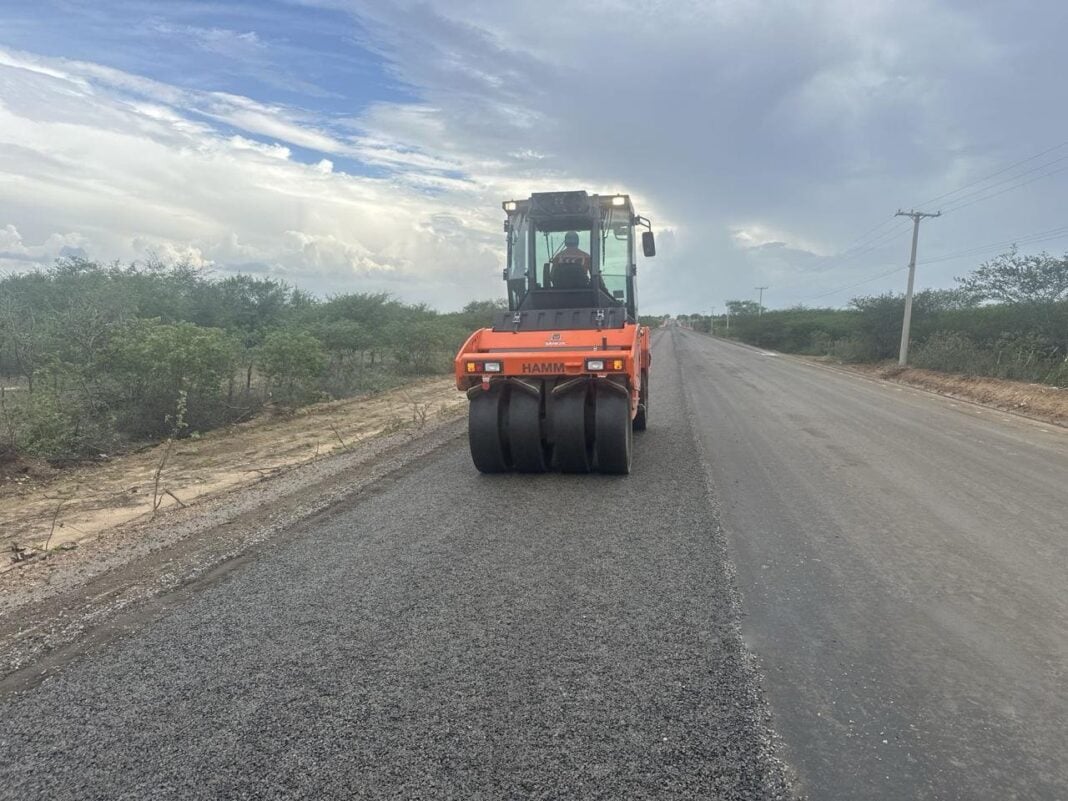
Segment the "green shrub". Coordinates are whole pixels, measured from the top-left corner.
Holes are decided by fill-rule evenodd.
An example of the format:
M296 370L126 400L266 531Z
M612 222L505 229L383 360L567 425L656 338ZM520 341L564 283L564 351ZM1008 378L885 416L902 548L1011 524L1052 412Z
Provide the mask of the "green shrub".
M1064 388L1068 388L1068 358L1055 365L1052 368L1041 380L1044 383L1054 386Z
M307 331L292 329L284 329L268 333L260 350L260 357L263 373L269 380L272 399L283 405L299 405L315 399L321 395L320 381L327 362L327 356L321 342Z
M911 364L917 367L946 372L970 375L992 375L995 364L994 354L980 347L966 335L952 331L941 331L933 334L917 347L912 350Z
M877 351L870 340L857 335L839 339L834 341L832 348L829 354L845 363L861 363L878 361Z
M192 430L211 428L227 420L226 400L234 372L238 345L227 332L185 322L169 324L154 320L135 320L113 334L105 362L119 430L130 437L163 436L166 432L166 416L174 414L179 393L186 392L188 407L186 418Z
M116 441L115 433L107 424L107 419L96 414L70 393L57 392L47 384L33 393L27 393L12 411L10 423L12 444L22 452L53 461L77 460L112 451Z

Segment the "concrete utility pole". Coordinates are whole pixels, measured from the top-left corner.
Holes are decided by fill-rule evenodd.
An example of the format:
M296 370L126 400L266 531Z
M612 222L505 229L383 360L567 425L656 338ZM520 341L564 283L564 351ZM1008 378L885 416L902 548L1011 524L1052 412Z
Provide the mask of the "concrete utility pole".
M711 305L710 310L710 335L715 335L714 322L715 313L714 311L715 307Z
M769 288L768 286L762 286L758 287L754 287L759 291L758 310L758 317L762 315L762 301L763 291Z
M728 305L726 308L726 335L729 339L730 314L730 308Z
M935 218L941 216L941 211L934 213L926 213L913 210L906 212L899 210L895 216L904 216L912 218L914 225L912 240L908 279L899 355L899 366L907 366L915 271L919 224L922 218Z

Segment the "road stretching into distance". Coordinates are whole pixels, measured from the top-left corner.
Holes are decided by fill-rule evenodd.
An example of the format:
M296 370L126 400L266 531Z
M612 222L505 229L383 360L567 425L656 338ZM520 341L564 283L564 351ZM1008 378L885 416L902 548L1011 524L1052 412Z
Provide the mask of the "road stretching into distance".
M578 798L1068 799L1068 572L1068 431L673 328L655 333L651 425L637 440L631 476L479 476L471 465L461 427L447 445L293 530L146 625L117 635L36 687L0 697L0 797L16 799L159 798Z

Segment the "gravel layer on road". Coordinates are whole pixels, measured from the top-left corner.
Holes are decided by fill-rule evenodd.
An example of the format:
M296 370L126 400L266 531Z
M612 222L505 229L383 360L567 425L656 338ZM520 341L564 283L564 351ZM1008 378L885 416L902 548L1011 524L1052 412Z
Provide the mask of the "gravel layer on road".
M0 797L13 799L524 798L675 798L764 799L790 797L774 754L767 713L750 657L740 637L729 562L685 403L671 341L666 335L656 340L650 429L638 439L632 476L478 476L462 443L445 444L410 468L395 473L289 533L285 543L236 568L143 627L105 643L48 681L0 701Z
M346 452L331 455L269 477L243 489L204 500L185 508L169 510L156 520L123 526L104 536L83 543L80 549L0 575L0 695L10 687L36 681L86 647L87 641L110 636L105 629L130 627L129 617L143 624L145 603L168 594L193 592L206 578L229 569L248 552L272 547L279 535L297 523L373 486L385 476L407 467L446 444L455 444L464 432L462 420L452 417L435 419L420 429L410 429L366 441Z

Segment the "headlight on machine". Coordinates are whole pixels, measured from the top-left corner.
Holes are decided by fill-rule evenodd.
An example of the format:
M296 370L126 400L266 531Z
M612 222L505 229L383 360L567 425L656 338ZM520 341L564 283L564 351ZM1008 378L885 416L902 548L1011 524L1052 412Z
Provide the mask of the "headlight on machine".
M598 358L590 358L585 361L586 372L600 373L618 371L624 371L626 364L625 359L619 358L610 359Z
M503 373L503 367L502 362L498 361L469 361L465 363L465 372L469 374L480 373Z

